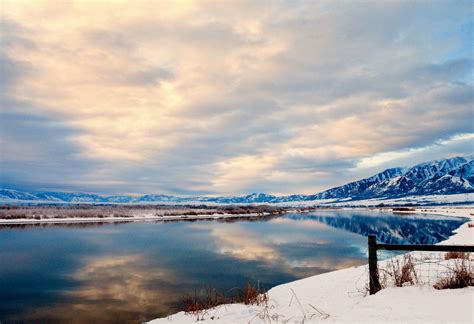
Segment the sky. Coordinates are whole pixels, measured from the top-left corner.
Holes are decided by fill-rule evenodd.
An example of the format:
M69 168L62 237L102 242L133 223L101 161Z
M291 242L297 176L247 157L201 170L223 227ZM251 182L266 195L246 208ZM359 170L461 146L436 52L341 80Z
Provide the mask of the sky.
M0 183L3 187L34 190L80 191L113 194L227 195L265 192L274 194L313 193L365 177L390 167L403 166L474 152L473 34L474 26L474 5L472 1L112 1L43 1L1 0L0 81Z

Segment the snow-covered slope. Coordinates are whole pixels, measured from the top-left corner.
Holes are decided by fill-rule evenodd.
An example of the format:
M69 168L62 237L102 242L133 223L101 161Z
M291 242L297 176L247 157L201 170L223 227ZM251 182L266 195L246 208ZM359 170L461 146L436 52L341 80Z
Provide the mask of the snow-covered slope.
M7 200L37 200L38 198L36 195L26 192L10 189L0 189L0 199Z
M382 197L389 197L389 198L413 195L446 194L457 194L461 193L474 192L473 166L474 160L468 160L462 157L455 157L453 158L419 164L410 168L397 168L389 169L369 178L350 183L346 185L328 190L316 195L312 196L310 200L316 199L341 198L364 199Z
M0 201L37 201L79 203L83 202L92 203L173 203L177 204L198 203L244 204L255 203L281 203L313 201L320 203L329 201L335 203L347 200L390 199L411 196L442 195L449 195L469 193L474 193L474 162L473 158L456 157L419 164L410 168L391 168L368 178L353 182L312 195L302 195L276 196L263 193L254 193L244 196L198 197L180 197L168 195L144 195L139 197L123 196L100 196L95 194L56 192L27 192L9 189L0 189Z

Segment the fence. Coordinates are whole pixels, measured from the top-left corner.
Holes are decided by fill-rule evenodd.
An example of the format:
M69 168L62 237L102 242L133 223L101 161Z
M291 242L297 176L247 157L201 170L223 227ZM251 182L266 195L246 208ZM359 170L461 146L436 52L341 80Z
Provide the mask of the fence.
M369 235L368 238L369 270L369 289L371 296L380 290L381 290L382 286L379 279L377 252L378 250L397 251L418 251L441 252L457 252L461 253L474 252L474 246L470 245L428 245L382 244L377 243L375 235Z

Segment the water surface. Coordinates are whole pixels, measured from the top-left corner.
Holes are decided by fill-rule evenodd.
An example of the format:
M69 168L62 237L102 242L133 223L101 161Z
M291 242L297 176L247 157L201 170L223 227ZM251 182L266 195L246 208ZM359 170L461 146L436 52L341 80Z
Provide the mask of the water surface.
M183 295L207 285L226 292L249 281L267 288L307 276L367 263L367 234L376 234L380 242L401 243L435 243L448 237L466 219L431 216L395 216L391 214L365 211L323 211L309 214L292 214L255 220L175 222L144 222L115 224L16 226L0 226L0 323L37 321L45 322L139 322L174 313Z

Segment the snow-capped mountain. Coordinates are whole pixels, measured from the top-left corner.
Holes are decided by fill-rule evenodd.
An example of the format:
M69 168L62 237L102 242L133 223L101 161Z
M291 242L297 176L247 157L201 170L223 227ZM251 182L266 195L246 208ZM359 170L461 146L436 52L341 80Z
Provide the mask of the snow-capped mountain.
M0 197L1 199L22 200L38 200L38 198L36 195L26 192L10 189L0 189Z
M474 193L474 158L455 157L446 159L418 164L410 168L391 168L368 178L353 182L312 195L300 195L276 196L263 193L254 193L245 196L197 197L180 197L168 195L144 195L139 197L123 196L101 196L96 194L57 192L28 192L10 189L0 189L0 201L26 201L82 203L173 203L180 204L201 202L206 203L238 204L253 203L277 203L307 201L317 201L322 199L343 200L347 199L356 200L376 198L396 198L405 196Z
M392 168L386 170L371 177L347 184L339 187L333 188L318 194L312 195L307 197L306 200L324 199L339 198L354 198L362 196L367 197L367 196L363 194L372 191L376 191L376 189L380 184L389 182L399 177L404 173L405 169L401 168Z
M473 170L474 160L469 160L462 157L455 157L453 158L419 164L409 168L395 168L386 170L369 178L350 183L343 186L334 188L315 195L310 196L310 200L318 199L339 198L365 199L370 198L387 197L391 198L409 195L452 194L474 192L474 179Z

